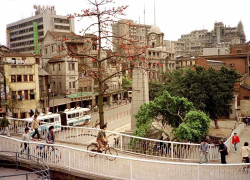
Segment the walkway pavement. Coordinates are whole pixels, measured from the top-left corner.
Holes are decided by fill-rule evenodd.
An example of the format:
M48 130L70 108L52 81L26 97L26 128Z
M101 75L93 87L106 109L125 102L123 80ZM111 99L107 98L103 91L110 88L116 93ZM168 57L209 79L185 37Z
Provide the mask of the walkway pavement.
M240 137L240 143L238 145L238 149L237 153L234 152L234 148L231 149L227 158L227 163L241 163L242 158L241 155L241 148L244 144L246 142L250 143L250 126L246 126L242 132L239 137Z

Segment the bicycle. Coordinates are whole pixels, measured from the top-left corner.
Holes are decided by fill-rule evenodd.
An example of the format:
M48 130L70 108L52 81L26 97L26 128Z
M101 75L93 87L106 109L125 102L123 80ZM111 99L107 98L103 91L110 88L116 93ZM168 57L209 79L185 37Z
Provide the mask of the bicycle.
M108 143L105 149L105 154L113 155L118 156L118 151L114 148L110 147ZM88 151L97 152L98 147L98 143L91 143L91 144L87 146L87 149ZM106 156L107 159L111 161L115 160L116 158L117 157L112 157ZM91 157L93 157L97 156L97 154L89 153L90 158Z
M39 156L43 159L45 159L49 160L54 163L56 163L60 161L61 157L61 153L58 149L53 147L47 146L47 150L46 151L46 146L44 145L38 145L34 151L37 152L38 156Z

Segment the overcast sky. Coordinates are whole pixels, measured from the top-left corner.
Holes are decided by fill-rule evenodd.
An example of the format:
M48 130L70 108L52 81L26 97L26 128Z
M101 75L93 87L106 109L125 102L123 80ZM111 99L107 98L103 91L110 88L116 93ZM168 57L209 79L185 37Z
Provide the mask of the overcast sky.
M189 33L193 30L206 28L205 29L211 30L215 21L224 23L225 25L233 27L237 25L240 20L242 21L248 42L250 38L250 0L155 0L156 4L156 23L165 35L165 39L170 40L177 40L183 34ZM80 10L90 7L90 5L87 0L0 0L0 44L6 44L6 24L8 24L31 16L34 12L33 5L54 5L58 15L66 15L69 13L80 12ZM124 12L127 14L125 18L137 21L141 20L141 23L144 23L144 5L146 9L146 24L154 24L154 0L115 0L118 5L129 5L129 8ZM75 20L76 33L79 34L79 30L83 28L85 23L86 24L90 22L83 20L79 22Z

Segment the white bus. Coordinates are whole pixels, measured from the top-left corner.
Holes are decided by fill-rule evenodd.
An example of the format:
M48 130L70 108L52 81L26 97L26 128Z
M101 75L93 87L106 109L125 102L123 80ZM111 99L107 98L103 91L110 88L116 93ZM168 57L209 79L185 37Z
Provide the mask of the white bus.
M86 122L92 121L91 120L91 116L89 115L88 114L90 110L89 108L83 108L80 107L76 108L67 109L62 113L61 114L61 124L65 126L77 126L82 125Z

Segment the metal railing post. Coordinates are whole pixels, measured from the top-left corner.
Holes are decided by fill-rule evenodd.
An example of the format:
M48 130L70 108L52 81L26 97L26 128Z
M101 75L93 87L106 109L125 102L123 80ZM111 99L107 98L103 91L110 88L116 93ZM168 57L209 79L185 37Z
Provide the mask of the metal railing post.
M199 180L199 165L197 165L197 180Z
M70 155L70 149L68 147L68 151L69 163L69 167L68 165L70 171L71 158Z
M173 143L171 143L171 158L173 161L174 156L173 158Z
M131 158L129 161L130 171L130 180L134 179L133 178L132 164Z
M18 155L17 151L15 154L16 154L16 170L18 170L18 157L17 153Z
M120 135L120 149L122 152L123 146L122 148L123 144L122 139L123 141L122 135Z

